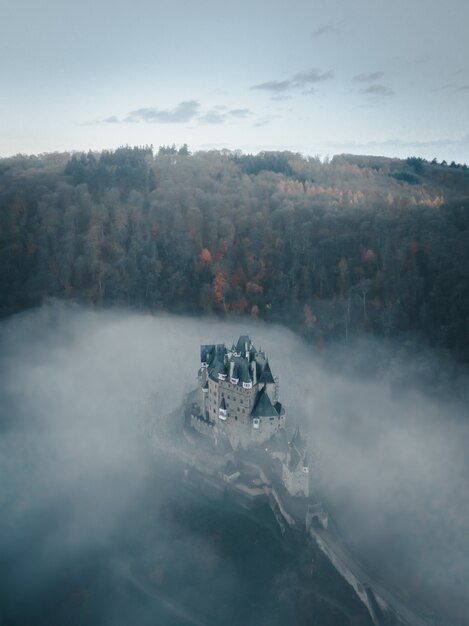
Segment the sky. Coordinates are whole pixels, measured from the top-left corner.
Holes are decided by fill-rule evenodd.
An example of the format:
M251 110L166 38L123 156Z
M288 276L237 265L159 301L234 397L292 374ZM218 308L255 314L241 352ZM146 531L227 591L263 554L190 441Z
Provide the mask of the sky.
M227 149L255 152L262 150L294 150L310 155L330 156L345 152L405 157L410 155L469 162L469 40L466 32L469 21L468 0L277 0L85 0L1 0L0 5L0 156L58 151L111 149L123 145L146 145L189 144L190 150Z

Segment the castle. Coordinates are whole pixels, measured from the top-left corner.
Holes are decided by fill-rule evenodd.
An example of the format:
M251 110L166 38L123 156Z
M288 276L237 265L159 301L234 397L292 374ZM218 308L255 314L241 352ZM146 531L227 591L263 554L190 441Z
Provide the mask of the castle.
M285 410L279 399L278 379L274 378L267 358L264 352L256 350L249 336L243 334L229 350L224 344L201 345L201 365L198 375L198 402L193 404L190 425L201 434L212 438L218 446L224 446L230 450L262 449L279 468L282 482L290 494L296 496L309 496L309 470L306 441L301 436L297 427L293 437L288 442L285 427Z

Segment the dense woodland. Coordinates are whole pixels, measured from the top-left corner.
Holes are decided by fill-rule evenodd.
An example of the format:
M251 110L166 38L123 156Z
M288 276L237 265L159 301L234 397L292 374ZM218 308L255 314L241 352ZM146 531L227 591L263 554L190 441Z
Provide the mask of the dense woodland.
M39 304L47 297L67 298L97 306L119 305L150 311L222 315L250 315L287 324L319 346L338 337L346 341L364 331L387 337L419 336L468 365L469 361L469 173L466 166L425 161L419 158L397 159L343 155L326 162L287 152L266 152L251 156L227 151L189 153L186 145L177 150L173 147L122 148L101 153L19 156L0 160L0 311L3 316Z

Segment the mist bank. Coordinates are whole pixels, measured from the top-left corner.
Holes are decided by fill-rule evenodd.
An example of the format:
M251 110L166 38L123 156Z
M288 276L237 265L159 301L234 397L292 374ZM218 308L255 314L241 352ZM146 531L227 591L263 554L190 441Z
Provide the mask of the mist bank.
M6 315L40 304L50 295L94 306L126 306L140 311L231 316L247 315L290 326L318 347L364 334L407 341L417 336L468 365L469 275L469 174L467 168L410 158L406 160L342 155L327 162L289 152L266 152L254 155L215 151L192 154L175 150L127 147L101 153L23 156L0 161L0 314Z
M7 319L0 325L0 508L0 557L2 564L1 593L12 615L27 600L37 607L44 588L53 589L64 579L74 580L77 564L89 555L101 554L102 573L103 614L112 624L108 564L132 581L143 564L138 558L130 564L125 548L109 550L115 537L124 537L124 545L137 545L138 529L142 529L139 550L150 550L156 581L161 577L162 561L177 569L181 595L171 596L178 606L198 608L183 619L214 623L214 613L195 601L202 591L194 586L194 566L209 567L201 554L209 554L219 568L200 580L214 585L211 575L218 577L216 597L230 598L240 589L247 594L230 559L225 563L213 537L221 530L213 526L205 540L177 519L192 519L193 513L171 467L153 455L142 424L149 400L159 408L154 416L155 425L181 404L184 394L195 386L201 343L231 343L246 332L266 351L274 374L280 377L280 396L287 409L287 420L300 423L309 436L314 457L313 486L324 498L344 536L374 573L397 584L427 609L464 622L469 573L467 546L469 510L468 424L463 403L425 396L419 385L419 362L403 361L370 376L362 365L383 354L381 343L357 342L352 352L332 351L315 356L308 345L284 327L268 325L258 320L229 322L205 318L142 315L123 311L105 312L54 303ZM143 593L139 576L124 593ZM72 587L66 593L78 593L78 602L86 602L86 589ZM437 371L440 363L434 354L432 366ZM213 609L222 611L217 601L212 598ZM283 563L276 575L286 576ZM143 610L140 624L149 618ZM169 596L159 594L164 605Z

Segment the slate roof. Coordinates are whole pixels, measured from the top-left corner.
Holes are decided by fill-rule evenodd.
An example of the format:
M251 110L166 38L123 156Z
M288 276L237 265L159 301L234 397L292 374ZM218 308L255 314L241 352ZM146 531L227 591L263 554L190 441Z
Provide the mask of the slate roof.
M259 382L262 383L267 384L271 384L275 382L273 377L272 374L268 361L267 360L264 368L259 378Z
M235 377L238 378L240 383L252 383L248 362L244 358L240 357L234 357L236 374Z
M224 344L213 344L201 345L201 363L208 363L208 372L211 379L219 381L218 374L230 376L230 364L234 362L232 377L238 380L238 385L253 383L251 367L256 367L256 383L271 384L275 382L267 360L266 359L264 353L258 353L248 335L241 335L235 345L233 344L232 351L240 354L240 356L231 356L230 360L226 364L228 352ZM248 352L248 358L246 358L246 352Z
M250 350L252 342L251 341L250 337L247 335L241 335L238 340L237 344L236 345L236 351L238 352L245 353L245 352ZM247 347L246 349L246 345L247 343Z
M290 457L289 468L292 472L298 467L299 463L304 455L306 447L305 442L300 434L299 427L297 427L294 434L292 439L289 444L290 450ZM304 463L305 467L307 464L306 459Z
M226 374L225 367L223 363L215 356L212 361L209 367L209 374L212 379L216 381L218 381L218 374Z
M201 345L201 362L203 362L210 363L210 362L215 350L215 346L213 344L209 344L207 345Z
M251 413L251 417L278 417L278 413L272 404L264 386L260 392L257 397L255 405Z
M279 415L281 416L285 414L285 410L283 406L280 402L277 401L274 406L274 407Z

